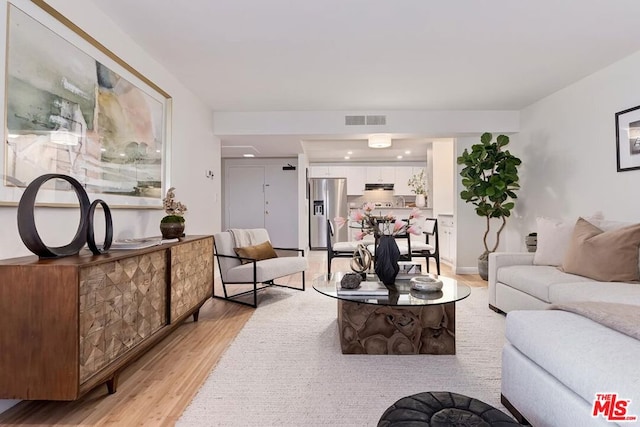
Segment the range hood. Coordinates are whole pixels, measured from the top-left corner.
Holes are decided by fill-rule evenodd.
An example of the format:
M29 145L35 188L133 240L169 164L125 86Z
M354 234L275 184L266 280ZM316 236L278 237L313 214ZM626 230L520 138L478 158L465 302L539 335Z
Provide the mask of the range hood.
M391 193L394 189L394 184L392 183L367 183L369 184L365 184L365 191L391 191Z

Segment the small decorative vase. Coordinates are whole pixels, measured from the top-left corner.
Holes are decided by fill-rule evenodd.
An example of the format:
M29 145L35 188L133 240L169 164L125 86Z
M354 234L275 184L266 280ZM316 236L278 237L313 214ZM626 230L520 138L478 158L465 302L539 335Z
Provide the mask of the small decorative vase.
M375 256L375 265L374 270L379 279L386 285L391 285L395 283L395 279L399 271L398 261L400 257L400 252L393 236L384 235L379 238L378 245Z
M169 222L167 223L160 223L160 230L164 239L172 239L182 237L184 234L185 225L184 222Z
M426 204L426 199L424 194L417 194L415 200L415 204L416 206L421 208L425 206Z

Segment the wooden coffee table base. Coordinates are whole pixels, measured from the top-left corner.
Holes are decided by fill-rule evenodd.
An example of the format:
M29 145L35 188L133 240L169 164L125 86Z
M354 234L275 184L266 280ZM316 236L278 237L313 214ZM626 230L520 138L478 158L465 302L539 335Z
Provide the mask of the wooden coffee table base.
M395 355L412 354L425 354L448 355L455 354L455 303L425 306L383 306L338 300L338 323L342 354L391 354Z

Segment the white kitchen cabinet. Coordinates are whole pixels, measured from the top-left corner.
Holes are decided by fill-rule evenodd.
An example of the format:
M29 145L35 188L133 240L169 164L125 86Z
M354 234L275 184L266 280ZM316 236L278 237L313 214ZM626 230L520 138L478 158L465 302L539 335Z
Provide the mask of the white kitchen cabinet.
M420 167L404 166L396 166L395 169L395 184L394 189L395 195L399 195L403 196L408 195L414 195L412 188L408 185L408 181L416 174L425 168Z
M456 245L455 228L453 215L438 215L438 227L439 239L440 257L442 261L450 265L454 265L456 250Z
M395 168L395 174L394 191L395 195L401 195L401 196L413 194L410 187L407 184L408 180L412 177L413 173L413 168L409 166L399 166Z
M366 166L366 183L395 183L395 166Z
M366 167L360 166L353 166L347 168L346 174L347 180L347 195L363 195L366 181Z
M324 178L329 177L329 167L327 166L310 166L309 171L309 177L312 178Z
M329 177L334 178L344 178L348 177L348 168L343 166L330 166L328 167L329 171Z
M342 178L347 177L348 168L343 166L310 166L310 178Z

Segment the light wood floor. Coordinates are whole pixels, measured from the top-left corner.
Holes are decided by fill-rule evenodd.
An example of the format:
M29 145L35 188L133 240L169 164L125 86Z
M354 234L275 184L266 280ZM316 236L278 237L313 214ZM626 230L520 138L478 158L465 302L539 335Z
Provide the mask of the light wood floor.
M252 308L212 298L201 308L199 322L186 322L141 358L123 371L120 377L117 393L108 396L106 386L101 386L74 402L24 401L0 415L0 426L66 425L171 426L175 423L227 348L254 312ZM311 286L313 278L326 272L326 252L313 250L308 256L310 268L307 274L307 291L315 292ZM447 265L442 265L442 274L456 279L475 287L486 286L486 282L476 275L455 276ZM348 258L333 260L332 271L348 271ZM435 264L431 261L431 272L435 272ZM217 288L215 294L221 294L221 290ZM216 277L216 287L220 283Z

